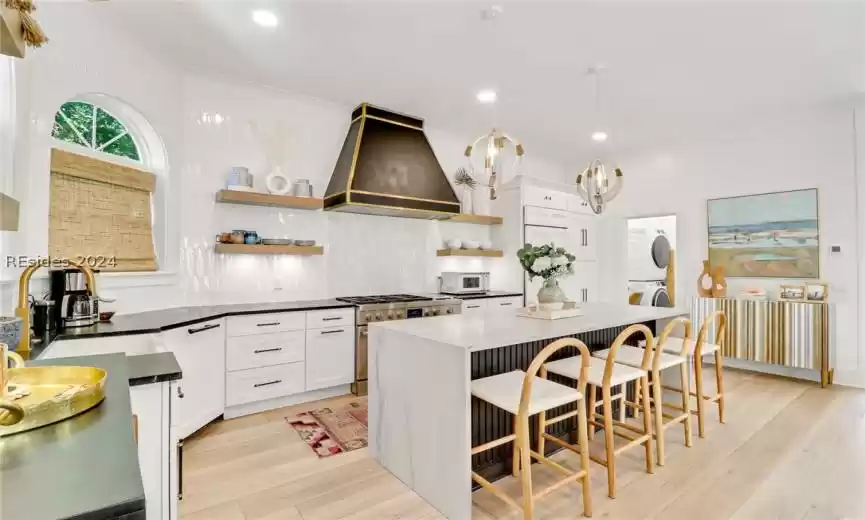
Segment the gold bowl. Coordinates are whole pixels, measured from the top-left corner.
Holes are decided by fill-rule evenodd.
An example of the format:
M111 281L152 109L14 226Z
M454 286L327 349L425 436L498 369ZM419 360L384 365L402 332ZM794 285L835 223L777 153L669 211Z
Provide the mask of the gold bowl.
M17 423L7 426L0 425L0 437L22 432L65 420L88 410L99 404L105 397L104 387L107 374L105 370L93 367L67 366L41 366L35 367L12 368L8 370L7 393L5 400L23 408L23 418ZM10 401L10 397L15 395L25 396Z

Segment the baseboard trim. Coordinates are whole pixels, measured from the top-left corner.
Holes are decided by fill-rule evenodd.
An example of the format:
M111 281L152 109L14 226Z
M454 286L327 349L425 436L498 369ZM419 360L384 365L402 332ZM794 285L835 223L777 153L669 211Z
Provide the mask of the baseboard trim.
M342 385L340 386L307 392L261 401L234 406L230 407L226 407L223 415L224 419L231 419L244 416L289 406L350 394L350 385Z

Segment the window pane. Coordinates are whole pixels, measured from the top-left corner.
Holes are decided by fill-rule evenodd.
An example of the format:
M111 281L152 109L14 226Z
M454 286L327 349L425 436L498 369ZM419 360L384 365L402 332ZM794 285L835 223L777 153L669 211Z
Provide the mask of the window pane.
M58 113L55 118L54 126L52 132L52 136L60 140L72 143L78 145L86 146L86 144L81 142L69 126Z
M91 137L93 118L93 108L90 104L82 102L67 102L60 109L74 128L79 132L86 142L86 146L92 147Z
M134 141L130 135L128 133L105 148L103 151L107 153L125 157L138 161L140 161L140 157Z
M106 112L97 108L97 117L96 140L94 148L98 149L101 146L110 141L119 135L125 133L126 129L122 123Z

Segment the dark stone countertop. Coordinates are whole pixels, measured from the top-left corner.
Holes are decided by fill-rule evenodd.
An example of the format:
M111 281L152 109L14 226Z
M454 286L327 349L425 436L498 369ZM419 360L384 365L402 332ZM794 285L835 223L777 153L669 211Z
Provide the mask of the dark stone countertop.
M182 379L182 370L175 356L172 352L161 352L157 353L132 356L127 356L127 363L129 375L129 387L135 386L172 381Z
M122 354L103 355L32 361L27 364L39 366L64 365L94 366L107 370L106 399L91 410L62 422L0 439L0 518L15 520L56 520L60 519L93 520L111 518L143 518L145 500L133 430L131 406L128 385L129 376L126 357Z
M285 302L182 307L115 316L110 323L99 323L90 327L70 328L58 333L54 339L55 341L121 335L145 334L154 333L228 316L242 315L355 307L355 305L331 299L307 301Z
M520 292L498 291L488 291L484 293L480 293L459 295L454 295L443 293L440 294L450 296L457 299L466 300L511 297L519 297L524 295Z

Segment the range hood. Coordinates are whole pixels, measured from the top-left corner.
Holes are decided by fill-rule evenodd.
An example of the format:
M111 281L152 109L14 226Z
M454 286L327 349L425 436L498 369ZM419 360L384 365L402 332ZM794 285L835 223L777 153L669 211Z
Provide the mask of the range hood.
M447 219L460 212L459 200L439 163L423 131L423 120L363 103L352 112L349 129L324 197L324 210L427 219Z

